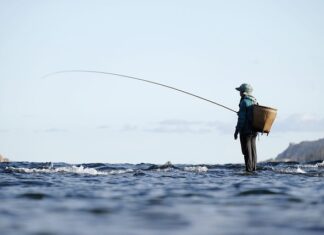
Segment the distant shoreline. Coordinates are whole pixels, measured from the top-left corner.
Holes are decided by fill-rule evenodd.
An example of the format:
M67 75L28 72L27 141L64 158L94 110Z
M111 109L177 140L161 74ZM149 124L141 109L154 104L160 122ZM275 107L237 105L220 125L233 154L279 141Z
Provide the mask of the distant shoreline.
M288 162L290 161L301 162L324 161L324 138L313 141L303 141L299 143L295 144L294 143L290 143L286 150L285 150L277 156L274 160L275 161Z

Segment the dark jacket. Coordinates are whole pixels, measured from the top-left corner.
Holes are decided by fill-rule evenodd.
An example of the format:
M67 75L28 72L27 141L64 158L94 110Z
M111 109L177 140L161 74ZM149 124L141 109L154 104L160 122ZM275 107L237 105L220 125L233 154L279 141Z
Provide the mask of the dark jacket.
M241 134L252 134L253 132L252 127L253 109L253 105L258 103L257 102L256 100L253 96L249 95L244 95L241 99L239 105L238 119L236 127L236 130Z

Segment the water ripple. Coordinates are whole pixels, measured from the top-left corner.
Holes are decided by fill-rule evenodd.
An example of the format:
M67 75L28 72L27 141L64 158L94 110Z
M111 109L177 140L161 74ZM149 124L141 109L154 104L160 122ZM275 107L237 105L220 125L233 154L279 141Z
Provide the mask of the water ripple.
M0 164L0 218L1 234L78 234L82 235L91 234L127 234L143 235L156 234L241 234L248 230L250 234L321 234L324 223L322 219L324 208L324 165L322 161L305 163L289 162L258 163L258 172L246 174L244 164L209 165L205 164L174 164L170 162L160 165L147 163L135 164L112 164L96 163L84 164L15 162Z

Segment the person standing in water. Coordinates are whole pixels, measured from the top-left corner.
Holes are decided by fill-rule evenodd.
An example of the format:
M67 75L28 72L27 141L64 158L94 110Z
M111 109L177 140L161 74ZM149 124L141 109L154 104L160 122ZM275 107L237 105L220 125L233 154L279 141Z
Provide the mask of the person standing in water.
M240 100L239 106L238 119L234 135L234 139L237 139L239 133L242 153L244 156L246 171L251 172L256 170L257 156L256 144L256 140L257 132L253 131L252 127L253 105L257 103L256 99L251 95L253 90L252 86L245 83L235 89L240 92L241 99Z

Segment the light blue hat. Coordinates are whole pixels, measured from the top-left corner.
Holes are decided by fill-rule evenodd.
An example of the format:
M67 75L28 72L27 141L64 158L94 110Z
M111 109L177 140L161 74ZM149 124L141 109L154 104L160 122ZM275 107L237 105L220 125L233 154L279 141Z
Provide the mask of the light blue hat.
M242 93L247 95L252 93L253 91L253 89L251 85L246 83L244 83L240 85L241 86L236 88L236 90L241 91L239 92L243 92Z

